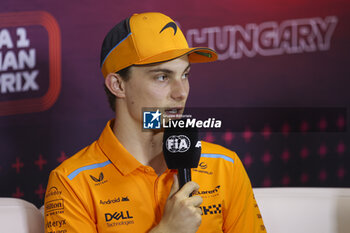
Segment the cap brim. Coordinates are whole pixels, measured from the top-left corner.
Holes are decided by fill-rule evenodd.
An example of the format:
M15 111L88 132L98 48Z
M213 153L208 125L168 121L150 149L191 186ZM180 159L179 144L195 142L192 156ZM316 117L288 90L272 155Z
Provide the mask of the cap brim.
M217 53L215 51L208 48L202 48L198 47L200 48L190 48L182 49L170 50L145 59L138 62L134 63L136 65L140 65L151 64L169 61L180 57L186 55L188 55L190 64L191 63L203 63L216 61L218 57Z

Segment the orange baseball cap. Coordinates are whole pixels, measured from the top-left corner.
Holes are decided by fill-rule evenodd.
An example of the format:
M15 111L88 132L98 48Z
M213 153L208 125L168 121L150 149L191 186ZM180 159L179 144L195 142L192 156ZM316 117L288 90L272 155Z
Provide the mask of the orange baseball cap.
M107 34L103 42L101 52L101 68L104 78L110 73L114 73L131 65L141 65L150 64L168 61L182 56L188 54L190 63L200 63L209 62L217 60L217 54L214 50L203 47L189 48L186 40L181 30L171 18L161 13L152 12L152 13L135 14L119 23Z

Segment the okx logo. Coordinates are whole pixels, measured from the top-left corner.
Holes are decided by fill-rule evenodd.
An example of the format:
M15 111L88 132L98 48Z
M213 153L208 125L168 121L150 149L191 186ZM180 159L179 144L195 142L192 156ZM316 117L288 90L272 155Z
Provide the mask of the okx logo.
M114 220L118 220L123 219L123 220L127 219L131 219L134 217L130 215L129 211L119 211L121 212L116 212L112 214L110 213L105 213L105 218L106 222L109 222L113 220L114 218Z
M143 129L160 129L161 125L161 114L158 109L157 111L144 111L143 114Z

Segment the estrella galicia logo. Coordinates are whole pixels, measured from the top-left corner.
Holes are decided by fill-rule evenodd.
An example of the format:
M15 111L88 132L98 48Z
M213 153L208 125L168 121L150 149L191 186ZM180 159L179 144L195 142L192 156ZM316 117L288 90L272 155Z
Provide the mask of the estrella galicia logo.
M97 178L91 175L90 176L91 179L95 182L95 186L97 186L103 184L107 182L107 180L104 180L104 175L102 171L99 175L99 177Z
M113 219L117 220L124 219L122 220L127 219L131 219L134 217L130 215L129 211L119 211L121 212L116 212L112 214L110 213L105 213L105 218L106 222L109 222L113 220Z
M207 164L205 162L201 162L199 165L200 168L202 169L206 169L207 168Z
M177 26L174 22L170 22L164 26L160 32L161 34L165 29L169 28L173 28L174 32L174 35L176 35L177 30Z
M161 114L158 109L157 111L144 111L143 114L143 129L160 129L161 125Z

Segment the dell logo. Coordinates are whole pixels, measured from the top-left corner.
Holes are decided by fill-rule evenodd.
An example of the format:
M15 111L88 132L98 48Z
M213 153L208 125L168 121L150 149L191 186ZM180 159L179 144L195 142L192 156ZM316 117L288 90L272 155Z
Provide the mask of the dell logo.
M114 219L116 220L125 219L132 219L133 217L134 216L130 216L129 211L122 211L118 212L113 213L115 214L105 213L105 218L106 222L108 222Z

